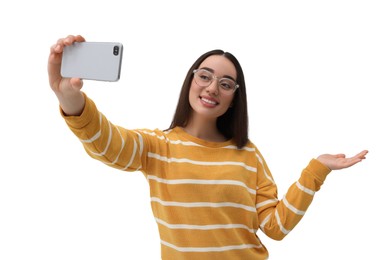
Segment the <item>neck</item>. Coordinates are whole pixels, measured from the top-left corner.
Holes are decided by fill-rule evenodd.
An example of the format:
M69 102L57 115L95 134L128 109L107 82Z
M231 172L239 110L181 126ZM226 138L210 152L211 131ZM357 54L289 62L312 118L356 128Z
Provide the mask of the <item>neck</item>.
M216 123L216 120L206 120L192 117L189 121L187 125L183 128L187 133L195 137L208 141L217 142L221 142L226 141L226 138L218 131Z

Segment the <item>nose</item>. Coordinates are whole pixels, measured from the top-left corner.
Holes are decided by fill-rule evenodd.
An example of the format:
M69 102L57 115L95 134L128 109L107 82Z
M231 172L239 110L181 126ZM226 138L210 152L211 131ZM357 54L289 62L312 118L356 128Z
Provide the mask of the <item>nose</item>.
M216 79L214 79L211 83L206 89L206 90L209 94L218 95L219 91L218 80Z

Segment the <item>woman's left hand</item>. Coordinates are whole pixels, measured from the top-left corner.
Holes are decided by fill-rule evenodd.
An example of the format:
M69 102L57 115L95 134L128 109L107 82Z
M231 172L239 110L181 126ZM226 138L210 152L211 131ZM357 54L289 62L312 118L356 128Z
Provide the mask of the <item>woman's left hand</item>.
M317 160L319 161L330 169L333 170L337 170L347 168L354 165L359 162L366 158L367 157L365 157L368 152L367 150L363 150L363 151L350 158L346 158L345 154L337 154L333 155L329 154L325 154L318 156Z

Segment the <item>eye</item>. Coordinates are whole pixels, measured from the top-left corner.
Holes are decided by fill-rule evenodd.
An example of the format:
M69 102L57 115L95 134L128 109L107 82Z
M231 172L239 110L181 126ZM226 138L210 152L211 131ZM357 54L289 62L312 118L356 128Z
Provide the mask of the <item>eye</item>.
M205 81L209 81L211 79L206 75L199 75L200 78Z
M205 71L199 71L197 74L199 78L203 81L208 82L212 80L212 76L209 72Z
M233 80L227 79L221 79L219 83L222 88L226 90L233 90L235 87L235 82L231 81Z

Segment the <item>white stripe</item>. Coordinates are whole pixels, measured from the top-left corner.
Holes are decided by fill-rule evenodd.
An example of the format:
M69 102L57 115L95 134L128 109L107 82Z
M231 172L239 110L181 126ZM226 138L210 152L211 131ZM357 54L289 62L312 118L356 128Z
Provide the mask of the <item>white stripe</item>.
M266 216L266 217L260 225L260 229L264 232L264 227L267 222L268 222L271 217L272 213Z
M156 218L155 218L157 223L158 223L167 227L171 229L180 229L201 230L205 230L226 229L234 229L238 228L247 230L251 233L256 233L257 231L256 229L252 229L245 225L241 224L223 224L203 225L199 225L179 224L170 224L160 219Z
M283 198L283 202L287 208L291 210L293 212L298 215L304 215L305 213L305 211L303 211L299 210L290 204L287 200L285 196Z
M142 135L137 131L131 131L134 132L136 135L137 133L139 144L139 155L141 156L143 152L144 144ZM136 154L137 144L135 139L133 139L134 143L133 151L132 158L131 157L130 161L124 169L126 169L130 166L132 165L134 158ZM136 171L140 170L142 166L142 162L140 160L140 164L137 169L134 170Z
M252 212L256 212L256 208L248 206L241 204L229 202L219 202L215 203L209 202L182 202L168 201L164 201L156 197L151 197L151 201L159 203L164 206L168 206L189 207L211 207L215 208L224 207L232 207L239 208Z
M257 194L255 190L248 187L243 182L231 180L214 180L194 179L175 179L169 180L157 177L152 175L148 175L147 178L149 180L154 180L161 183L170 184L174 185L177 184L195 184L216 185L235 185L243 187L247 189L249 193L253 194Z
M97 153L90 151L93 155L98 156L104 156L106 153L108 149L112 139L112 127L111 123L107 123L109 124L109 133L107 143L105 148L103 152L99 153Z
M180 144L186 146L199 146L197 147L202 146L193 142L187 141L175 140L177 141L169 140L168 138L168 142L169 142L173 144Z
M246 146L240 149L236 146L232 145L228 145L228 146L221 147L227 149L241 150L245 150L251 152L255 152L255 148L248 147Z
M101 134L101 130L99 130L92 138L88 139L78 139L83 143L91 143L98 139L99 137L100 139Z
M297 181L296 184L297 187L304 192L310 195L314 196L315 192L315 191L312 190L307 188L302 185Z
M78 139L83 143L91 143L98 139L100 137L101 133L101 127L102 119L102 115L100 112L99 117L99 122L100 128L99 130L92 138L88 139Z
M128 163L123 169L124 170L125 170L131 166L135 157L135 156L137 152L137 144L136 140L133 140L133 148L132 157L131 157L129 162Z
M292 230L289 230L285 229L281 222L279 215L277 210L275 208L275 216L280 229L282 233L284 233L286 235Z
M265 205L273 203L278 202L278 199L270 199L265 201L264 201L260 203L256 204L256 208L259 208L265 206Z
M142 155L144 146L143 138L142 135L137 132L135 133L137 133L140 145L140 149L139 147L140 153L139 151L140 155Z
M261 248L262 246L263 245L245 244L228 246L216 247L179 247L165 241L161 240L161 244L162 244L178 251L183 252L219 252L233 250L242 249L257 248Z
M262 166L264 175L265 175L268 180L270 180L274 185L275 183L272 177L267 173L262 159L261 156L256 153L256 156Z
M167 130L162 131L166 134L168 134L174 129L169 129Z
M164 156L161 156L157 154L148 152L148 157L153 158L170 163L174 162L179 163L188 163L198 165L214 166L227 165L234 165L243 167L248 170L254 172L256 172L256 168L247 165L241 162L228 161L220 162L214 162L200 161L196 161L185 158L168 158Z
M198 146L196 147L202 146L193 142L187 141L175 140L171 140L165 136L159 136L154 132L150 132L142 130L141 132L145 134L147 134L151 136L155 136L157 138L161 140L165 140L166 143L179 144L187 146Z
M125 145L124 139L118 127L116 126L115 125L116 131L117 129L119 135L121 139L121 149L120 149L116 158L111 164L116 164L119 158L119 157L121 154Z

